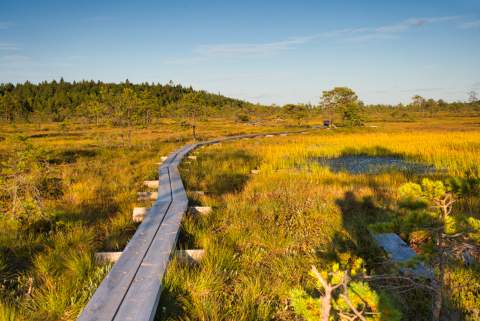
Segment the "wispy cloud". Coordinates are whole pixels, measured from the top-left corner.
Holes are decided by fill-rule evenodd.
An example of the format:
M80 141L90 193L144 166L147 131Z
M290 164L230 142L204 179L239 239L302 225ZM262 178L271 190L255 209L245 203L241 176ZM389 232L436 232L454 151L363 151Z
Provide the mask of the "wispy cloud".
M351 37L347 37L343 40L353 42L366 42L374 40L391 39L397 37L392 34L390 34L384 33L386 34L380 33L367 33L369 34L365 34Z
M475 20L473 21L465 22L461 24L460 23L460 28L463 29L471 29L480 28L480 20Z
M35 60L31 57L26 55L20 54L10 54L8 55L0 56L0 67L15 68L13 69L20 68L48 68L46 69L69 67L74 65L68 61L63 60L65 59L58 58L51 60Z
M0 63L4 63L12 65L21 65L25 64L33 62L32 61L32 60L29 56L21 55L6 55L0 57Z
M350 36L347 32L347 40L358 42L368 41L372 40L381 39L390 39L394 38L399 34L412 30L417 29L423 26L436 23L447 22L459 19L459 16L447 16L443 17L415 18L408 19L399 23L372 28L365 28L351 29Z
M278 41L261 43L239 43L207 44L199 45L193 49L192 57L170 59L163 62L170 64L192 64L204 61L211 58L228 58L269 56L297 48L298 46L307 44L319 39L328 38L338 39L343 41L362 42L381 39L389 39L394 38L399 34L430 24L452 21L458 19L458 16L446 16L444 17L411 18L395 24L387 25L376 27L366 27L334 30L306 36L298 37L293 37Z
M297 45L306 44L319 36L317 34L313 36L288 38L288 39L282 41L263 43L243 43L221 44L214 44L200 45L194 48L193 52L194 56L193 57L169 59L163 62L170 64L192 64L204 61L209 58L236 57L250 57L267 56L288 50L295 49Z
M418 27L429 24L441 22L445 22L455 20L459 18L459 16L447 16L445 17L441 17L419 18L413 18L402 21L401 23L390 25L379 27L374 29L375 32L382 33L397 33L406 31L413 28Z
M202 56L217 57L237 55L248 56L267 55L295 48L298 45L307 43L318 37L316 36L308 36L306 37L300 37L290 38L282 41L265 43L251 44L246 43L240 44L225 44L203 45L198 46L193 52Z
M0 22L0 30L9 29L12 25L12 23L11 22L1 21Z
M7 51L18 50L18 48L16 44L10 43L0 43L0 51Z

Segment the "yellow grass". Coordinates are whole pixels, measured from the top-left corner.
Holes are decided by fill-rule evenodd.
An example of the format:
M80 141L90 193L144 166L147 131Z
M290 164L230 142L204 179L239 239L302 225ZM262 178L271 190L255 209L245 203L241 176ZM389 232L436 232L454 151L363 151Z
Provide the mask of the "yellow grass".
M169 270L162 305L166 307L166 318L225 320L270 319L291 320L295 317L288 302L290 289L303 283L310 264L326 264L332 260L320 254L366 256L365 224L379 219L395 210L396 190L401 183L419 178L410 173L386 173L377 175L334 173L317 162L316 158L340 156L344 153L374 153L380 151L399 155L413 161L431 164L441 171L436 176L463 176L467 170L478 172L480 164L480 122L474 118L447 118L439 120L430 119L417 123L381 123L360 129L315 130L307 134L245 140L207 147L198 152L198 160L181 166L188 191L203 190L209 192L205 197L189 193L192 204L214 205L213 215L205 218L185 218L179 247L204 248L208 251L204 262L198 267L186 268L174 261ZM121 250L137 227L131 222L131 209L137 205L135 192L143 190L142 181L156 178L156 164L162 156L190 141L190 131L171 119L146 129L134 129L131 142L126 139L125 129L70 124L63 128L56 124L0 126L1 136L7 138L17 135L27 136L30 143L42 150L49 160L48 175L61 179L61 195L43 199L45 215L29 228L0 221L5 227L0 238L1 256L0 273L12 281L7 292L0 299L0 312L18 320L73 320L107 271L104 267L93 266L92 256L96 250ZM198 124L198 132L202 139L235 134L296 129L290 124L272 119L258 125L243 124L223 119L214 119ZM466 202L463 210L479 215L480 201L472 198ZM6 139L0 142L1 160L11 156L12 147ZM258 175L250 175L251 169L261 169ZM321 120L312 120L310 124L318 124ZM8 213L8 205L1 211Z

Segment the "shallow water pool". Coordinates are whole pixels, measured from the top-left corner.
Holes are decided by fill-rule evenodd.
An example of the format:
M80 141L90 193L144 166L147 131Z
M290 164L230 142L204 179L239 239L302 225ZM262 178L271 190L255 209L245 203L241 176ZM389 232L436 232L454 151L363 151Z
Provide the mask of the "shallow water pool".
M419 174L429 174L435 172L435 166L413 162L397 156L379 156L357 155L348 155L346 156L341 156L334 158L319 158L318 162L327 167L334 172L347 172L353 174L378 174L386 172L407 172Z

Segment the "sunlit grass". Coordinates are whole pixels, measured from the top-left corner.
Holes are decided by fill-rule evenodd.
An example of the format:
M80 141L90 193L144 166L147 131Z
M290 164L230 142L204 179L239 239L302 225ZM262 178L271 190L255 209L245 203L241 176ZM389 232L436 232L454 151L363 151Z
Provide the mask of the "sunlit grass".
M205 258L195 267L174 263L168 269L165 294L162 298L160 320L292 320L297 319L289 303L289 290L305 282L310 265L328 266L331 261L340 261L357 256L365 258L369 270L374 270L379 258L366 228L369 223L382 221L397 213L397 189L402 183L421 179L420 174L412 172L387 172L374 175L343 172L335 173L314 159L359 154L374 156L394 155L411 161L435 166L436 172L427 175L440 179L452 176L465 176L469 172L478 173L480 168L480 131L433 130L405 131L368 128L354 131L319 131L307 134L282 137L251 139L211 146L201 150L197 161L182 165L182 175L190 191L201 189L208 192L204 197L189 193L193 204L214 205L214 211L208 216L185 218L180 248L205 248ZM397 297L405 319L429 320L428 306L421 306L418 299ZM472 197L466 202L459 204L458 212L480 213L478 197ZM236 186L237 175L245 175L249 178ZM261 171L255 175L249 173L254 167Z
M337 157L346 153L392 153L412 161L434 165L438 170L436 177L463 176L468 171L479 171L480 133L472 119L463 119L468 126L460 128L454 120L438 122L380 125L376 128L319 130L306 134L282 137L249 139L215 145L199 150L197 159L180 165L191 204L213 206L213 214L203 217L185 217L179 246L183 248L202 248L206 250L205 259L197 266L187 267L174 260L169 268L159 316L163 318L201 320L291 320L296 318L289 304L288 294L293 287L305 282L310 263L322 264L350 255L373 256L364 224L392 214L395 210L396 188L407 181L419 179L415 173L385 173L377 175L334 173L314 160L324 157ZM42 216L25 223L14 224L3 215L0 221L3 225L0 235L0 320L74 320L110 267L94 265L93 252L101 250L121 251L137 227L131 220L132 207L137 206L136 192L144 190L143 180L156 178L157 162L171 151L191 141L190 131L175 121L167 121L148 128L134 130L131 141L126 140L123 129L72 124L62 127L57 124L24 124L15 126L1 125L1 138L22 135L39 150L48 162L46 176L54 179L42 201ZM198 132L201 139L244 133L297 129L286 123L277 124L273 119L257 126L219 119L199 123ZM477 216L480 206L479 198L469 198L459 203L465 211ZM6 141L0 141L0 159L4 161L12 147ZM193 191L204 191L206 195L198 195ZM252 169L260 170L259 174L251 174Z
M30 213L28 220L19 221L10 215L8 197L2 189L0 197L2 215L0 222L3 226L0 235L0 316L1 320L74 320L107 272L109 267L95 266L93 259L94 251L121 251L135 231L136 227L131 218L132 208L137 205L136 192L145 190L142 181L157 178L157 170L160 157L191 141L190 128L182 127L177 120L167 120L147 128L135 128L130 142L125 135L125 129L78 124L20 124L15 126L0 124L0 162L14 156L12 150L17 147L10 144L10 137L23 136L42 157L45 167L44 172L30 179L36 182L48 177L52 183L42 188L40 215ZM254 126L221 119L213 119L198 124L199 136L204 139L247 132L280 130L273 121L260 126ZM215 180L219 190L224 188L220 180ZM237 185L242 183L242 177L236 177ZM227 176L228 165L223 171Z

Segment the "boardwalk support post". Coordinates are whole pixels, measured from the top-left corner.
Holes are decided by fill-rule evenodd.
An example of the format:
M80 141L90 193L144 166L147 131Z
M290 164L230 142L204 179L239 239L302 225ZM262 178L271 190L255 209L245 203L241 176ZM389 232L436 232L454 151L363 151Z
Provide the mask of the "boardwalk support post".
M94 256L95 261L97 264L116 263L122 254L122 252L96 252Z
M157 200L158 196L158 192L138 192L137 195L137 200L140 201L153 201Z
M151 180L149 181L145 181L143 182L144 186L149 187L147 188L155 189L159 187L159 181L157 180Z
M194 207L190 207L189 210L190 213L196 215L206 215L211 213L212 212L212 208L207 206L192 206Z
M196 263L198 264L203 258L206 252L202 249L189 249L187 250L177 250L176 255L177 259L183 264L192 265Z
M149 212L149 209L144 207L136 207L133 209L132 218L134 222L142 222Z

